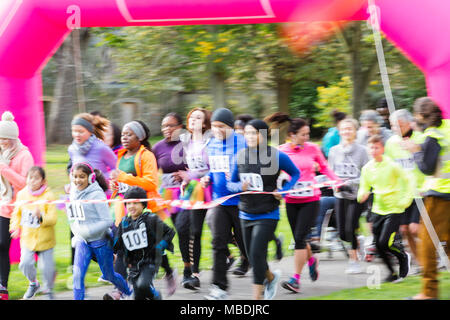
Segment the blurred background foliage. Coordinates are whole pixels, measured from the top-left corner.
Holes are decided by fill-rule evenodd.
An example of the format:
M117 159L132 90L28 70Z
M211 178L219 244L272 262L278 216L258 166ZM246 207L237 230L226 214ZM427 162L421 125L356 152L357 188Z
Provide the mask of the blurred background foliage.
M357 118L363 109L374 108L384 95L380 77L372 32L365 22L337 23L320 23L229 25L214 25L154 27L99 28L81 29L81 44L83 79L82 83L74 83L85 88L83 98L74 94L72 101L83 99L89 111L100 110L107 116L114 118L114 103L119 99L138 99L143 101L160 116L173 110L185 116L190 108L197 106L213 109L221 107L230 107L236 114L249 113L259 118L277 111L287 112L293 116L307 118L312 125L312 137L320 138L332 124L330 114L335 108ZM383 39L383 43L389 75L397 108L411 108L412 103L417 97L427 95L423 74L389 42ZM69 67L71 49L67 61L62 60L63 45L49 62L43 72L44 94L53 101L47 112L63 109L72 110L72 115L78 112L76 105L57 97L69 94L57 86L62 69ZM151 130L155 134L159 133L158 120ZM69 36L64 45L69 46L74 45ZM73 82L65 81L64 85L73 87Z

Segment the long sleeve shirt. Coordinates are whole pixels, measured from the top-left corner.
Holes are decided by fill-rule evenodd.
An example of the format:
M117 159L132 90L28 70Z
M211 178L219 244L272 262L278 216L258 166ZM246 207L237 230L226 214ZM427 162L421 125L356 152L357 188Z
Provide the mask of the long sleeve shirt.
M208 145L208 153L210 169L209 175L212 186L213 200L232 194L227 187L227 183L231 175L231 171L233 167L235 160L238 151L246 147L245 138L241 135L233 132L229 137L223 140L219 140L214 138L211 139ZM236 196L222 203L222 205L238 205L239 200L239 196Z
M327 162L320 149L315 143L306 142L303 146L293 145L289 143L284 144L279 147L279 150L287 154L292 161L301 172L301 176L294 187L294 189L300 189L312 185L316 183L315 176L316 168L321 173L333 180L340 181L340 179L328 166ZM314 189L299 193L289 194L284 198L287 203L304 203L314 201L318 201L320 198L321 192L319 188L314 188Z
M382 162L378 162L372 159L362 168L360 183L357 200L361 201L362 197L372 189L374 195L372 212L382 215L397 213L403 213L408 206L412 203L414 196L413 184L409 182L408 177L400 165L395 162L387 156L383 156Z

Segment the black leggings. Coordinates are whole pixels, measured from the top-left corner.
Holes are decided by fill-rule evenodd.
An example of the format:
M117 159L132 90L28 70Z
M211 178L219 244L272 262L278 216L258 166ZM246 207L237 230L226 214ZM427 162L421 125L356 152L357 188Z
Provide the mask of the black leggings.
M255 284L262 285L266 276L266 272L269 268L267 262L267 255L268 243L273 239L273 235L279 220L268 219L256 220L248 220L240 219L244 244L250 263L253 267L253 283Z
M199 268L201 253L201 238L203 226L207 211L206 209L202 209L198 210L194 210L190 211L190 256L192 264L192 273L199 273Z
M185 263L190 263L189 243L190 241L190 210L182 210L176 214L176 218L174 219L174 223L178 236L179 246L182 257L182 261Z
M337 222L337 226L341 240L348 242L351 242L353 251L358 248L358 243L356 233L356 231L359 227L359 219L362 212L363 206L355 200L341 199L337 197L335 204L335 210Z
M150 264L145 264L147 265L142 266L137 275L133 270L130 270L130 275L129 279L131 284L132 284L135 296L135 300L142 300L155 298L153 293L154 291L153 280L155 275L156 269L155 271L155 266Z
M9 253L11 241L10 232L9 233L10 218L0 217L0 284L6 288L7 288L10 270L10 258Z
M405 257L405 254L403 246L400 241L393 241L397 239L395 237L398 233L399 228L401 220L401 214L394 214L380 215L373 212L373 221L372 231L377 250L380 256L392 274L394 271L391 262L387 254L389 252L393 254L399 260Z
M299 203L286 203L286 211L289 223L294 237L296 250L306 249L307 238L311 231L311 229L315 224L316 219L319 207L319 201L311 201L313 202Z

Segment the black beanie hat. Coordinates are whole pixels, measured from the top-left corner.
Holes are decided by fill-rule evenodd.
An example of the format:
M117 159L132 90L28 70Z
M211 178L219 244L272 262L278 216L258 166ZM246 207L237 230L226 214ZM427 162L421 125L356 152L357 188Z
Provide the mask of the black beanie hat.
M233 114L229 109L225 108L220 108L216 110L212 114L211 118L211 122L216 121L222 122L232 128L234 127L234 116Z
M147 194L145 190L140 187L136 186L133 186L129 188L124 195L124 199L147 199ZM147 207L147 201L142 201L144 202L140 202L145 206L143 207Z
M246 125L249 125L253 127L257 130L268 130L269 128L269 127L266 122L262 121L264 120L256 119L252 119L254 120L250 120Z

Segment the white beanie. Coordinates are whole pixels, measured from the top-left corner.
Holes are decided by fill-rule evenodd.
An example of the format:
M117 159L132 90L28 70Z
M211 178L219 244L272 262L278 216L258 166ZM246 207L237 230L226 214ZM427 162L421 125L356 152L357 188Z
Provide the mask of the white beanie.
M18 139L19 133L19 129L16 122L14 122L14 118L13 114L9 111L5 111L2 115L2 118L0 122L0 138L14 139Z

